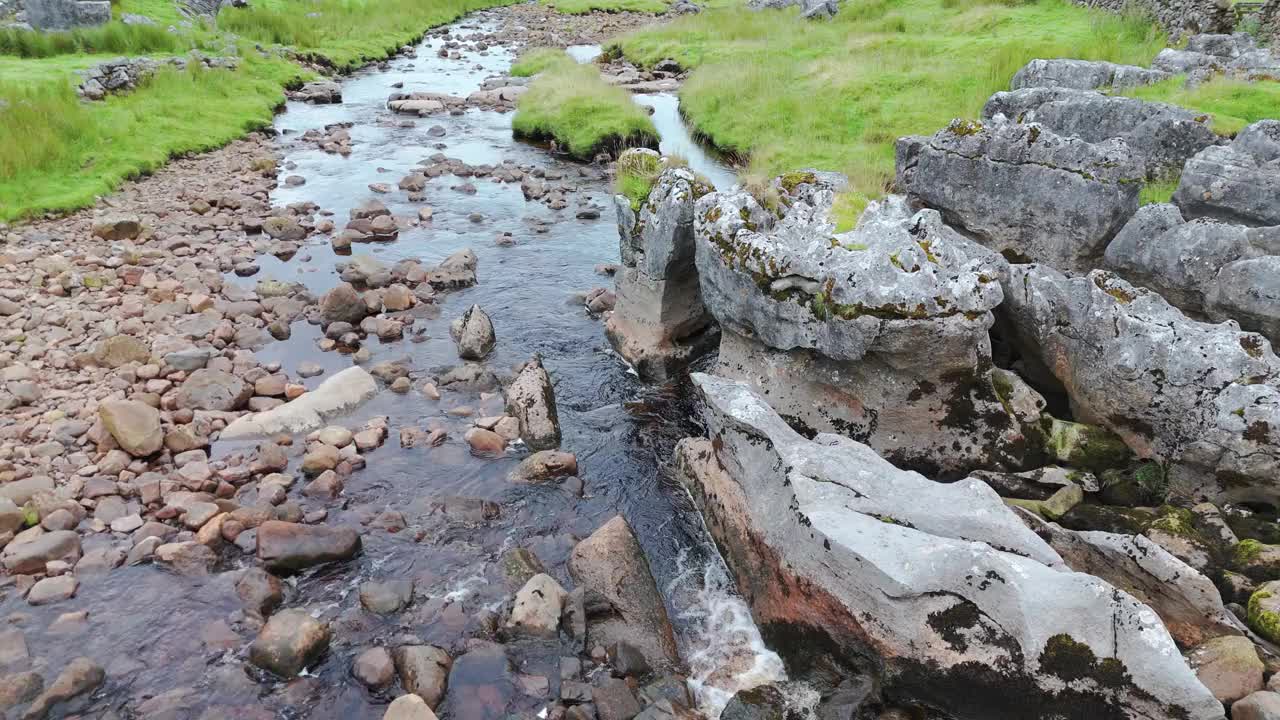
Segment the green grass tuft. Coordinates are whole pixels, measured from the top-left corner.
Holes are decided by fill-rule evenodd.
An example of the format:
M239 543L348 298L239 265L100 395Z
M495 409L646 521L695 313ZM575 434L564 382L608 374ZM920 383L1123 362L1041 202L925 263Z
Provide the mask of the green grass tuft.
M546 68L530 85L528 91L521 96L512 123L513 131L519 136L537 140L554 140L571 154L579 159L590 159L600 152L616 153L627 147L643 146L656 147L658 140L656 129L646 111L635 103L626 90L608 85L593 66L576 64L570 58L568 62L548 62Z
M294 64L281 60L257 59L245 56L241 70L164 69L132 94L110 97L101 103L81 103L70 84L59 82L36 84L0 82L0 97L8 103L0 114L0 221L10 221L44 210L71 210L92 204L96 196L109 192L126 179L151 172L175 155L214 149L272 121L274 108L283 100L282 87L303 72Z
M1177 189L1180 181L1179 176L1151 181L1144 185L1140 193L1140 204L1145 205L1171 202L1172 196Z
M218 29L232 32L261 43L291 46L299 53L328 63L341 70L350 70L368 61L382 58L418 37L428 28L450 22L471 11L508 4L513 0L329 0L263 0L245 8L224 7L218 17Z
M1219 136L1232 137L1246 126L1262 119L1280 117L1280 83L1268 81L1251 82L1218 76L1193 88L1184 87L1184 77L1176 77L1153 85L1128 90L1126 94L1143 99L1179 105L1210 116L1211 127Z
M757 12L723 5L626 35L614 44L628 57L646 67L668 57L693 71L681 90L681 110L695 127L721 148L750 158L750 173L769 177L804 166L843 172L850 177L850 210L884 193L892 183L894 166L893 142L901 135L933 133L957 117L976 117L992 92L1006 89L1013 74L1031 58L1070 57L1147 64L1167 42L1148 20L1087 10L1062 0L1022 2L985 2L981 0L871 0L844 4L832 22L804 22L795 10Z
M594 11L621 12L664 13L668 7L668 2L661 0L541 0L542 4L553 8L561 13L570 14L586 14Z
M638 211L647 199L654 183L665 168L661 158L644 153L623 154L617 163L615 185L616 192L627 197L633 210Z
M63 55L86 54L137 55L156 54L179 54L201 46L193 33L171 33L162 25L126 25L120 22L111 22L99 27L78 29L71 31L43 33L9 29L0 31L0 55L28 58L47 58Z
M535 48L524 53L511 67L510 74L516 77L531 77L550 68L576 62L562 50L555 48Z

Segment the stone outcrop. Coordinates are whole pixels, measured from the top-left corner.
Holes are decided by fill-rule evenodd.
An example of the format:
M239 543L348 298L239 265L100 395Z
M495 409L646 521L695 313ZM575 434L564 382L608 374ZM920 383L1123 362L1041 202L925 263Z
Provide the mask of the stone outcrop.
M1014 265L1005 284L1005 302L1001 310L1022 353L1039 360L1065 388L1077 419L1109 428L1140 456L1168 463L1174 495L1184 498L1254 500L1275 504L1280 496L1273 479L1280 468L1280 447L1272 429L1280 426L1280 363L1264 336L1239 330L1233 323L1213 325L1190 320L1151 290L1133 287L1108 271L1093 271L1087 276L1069 278L1044 265Z
M984 122L1003 120L1018 123L1036 123L1058 135L1078 138L1092 144L1116 138L1125 140L1147 177L1155 178L1178 174L1189 158L1218 140L1209 126L1209 116L1193 112L1177 106L1091 91L1057 87L1035 87L994 94L985 105L982 114Z
M691 361L713 349L717 339L711 316L702 302L694 259L694 207L697 200L711 190L685 168L665 169L637 213L625 196L615 196L622 264L617 281L617 303L605 323L605 332L615 350L645 379L666 380ZM644 148L627 152L652 153Z
M1280 254L1280 227L1254 228L1203 218L1185 221L1177 205L1155 204L1142 207L1110 244L1105 253L1106 266L1119 272L1129 281L1157 291L1168 301L1186 312L1215 321L1235 320L1245 329L1262 333L1274 341L1280 337Z
M928 472L956 473L977 467L1017 467L1033 454L1036 442L1028 436L1038 419L1038 407L1025 414L1007 402L1018 389L999 386L993 376L988 330L1003 296L998 281L1006 266L1002 258L944 226L937 211L911 212L901 197L893 196L870 206L855 230L837 236L828 218L836 180L813 173L796 173L774 183L791 207L780 220L744 192L713 193L697 204L697 262L703 300L722 328L719 374L751 382L787 420L814 431L839 432L866 443L895 462Z
M985 123L957 120L931 137L913 136L898 139L896 150L897 187L918 204L939 210L948 223L963 230L986 246L1021 261L1045 262L1065 271L1086 271L1095 266L1110 240L1138 208L1143 167L1127 144L1116 137L1093 144L1078 138L1061 136L1038 124Z
M1125 89L1154 83L1169 78L1168 73L1132 65L1121 65L1109 62L1068 59L1036 59L1029 62L1014 75L1010 85L1012 90L1035 87L1059 87L1086 90L1105 88Z
M1242 130L1230 145L1208 147L1191 158L1186 164L1173 200L1188 218L1207 217L1254 227L1280 226L1280 176L1280 120L1263 120Z
M543 366L540 358L535 357L523 366L506 391L506 409L508 414L517 420L520 437L528 447L536 451L547 450L560 446L561 434L553 387L549 375Z
M1207 0L1139 0L1135 3L1131 0L1072 0L1077 4L1118 13L1132 12L1135 8L1151 16L1171 38L1176 40L1189 34L1230 32L1235 24L1235 16L1230 4Z
M81 27L91 27L106 24L111 20L111 3L105 0L24 0L23 6L25 10L26 22L33 28L40 30L68 30Z
M1195 677L1154 612L1128 594L1095 577L1066 570L1057 552L1025 526L988 486L972 479L944 485L889 465L867 447L843 437L822 434L811 441L799 436L745 384L696 373L693 380L704 402L710 440L684 440L678 448L679 474L697 500L766 638L805 637L799 652L825 646L851 665L877 673L887 697L932 708L958 720L1057 718L1065 706L1082 718L1222 719L1223 707Z
M196 63L205 69L235 69L238 65L238 59L233 57L209 57L193 52L189 57L176 57L157 60L145 57L114 59L77 72L84 79L77 87L77 92L81 97L91 100L102 100L109 94L119 94L133 91L139 83L147 79L163 68L169 67L179 70L187 69L189 61Z

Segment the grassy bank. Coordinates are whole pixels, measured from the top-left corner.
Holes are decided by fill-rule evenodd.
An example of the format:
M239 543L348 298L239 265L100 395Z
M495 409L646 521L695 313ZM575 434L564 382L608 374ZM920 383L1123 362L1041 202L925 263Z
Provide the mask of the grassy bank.
M225 7L218 17L218 28L262 43L286 45L300 53L344 70L352 69L368 61L383 58L421 35L426 29L450 22L471 11L510 4L515 0L256 0L247 9Z
M45 211L65 211L86 206L127 179L152 171L174 156L216 148L256 128L270 124L274 109L284 100L284 87L311 74L283 57L261 55L249 42L240 42L240 68L234 71L163 71L132 93L93 103L80 102L74 92L75 72L114 56L171 55L199 49L212 54L235 52L228 30L258 43L287 45L300 54L345 70L385 56L420 36L425 29L451 21L472 10L506 4L512 0L258 0L251 9L225 8L215 24L203 22L170 33L167 27L183 22L172 0L123 0L115 6L116 20L100 28L46 34L0 31L0 221L8 222ZM154 18L159 25L126 25L118 20L126 12Z
M658 140L656 129L646 111L635 103L627 91L607 84L593 65L579 65L563 52L536 51L515 66L513 72L527 74L537 73L527 92L521 96L512 122L513 130L518 136L538 140L553 140L575 157L588 160L600 152L618 152L625 147L644 146L656 147Z
M752 12L740 7L719 7L627 35L615 44L628 57L645 66L669 57L694 70L681 91L682 109L694 125L720 147L750 157L750 172L764 177L808 166L845 172L851 179L855 194L842 211L855 216L868 199L881 195L893 177L893 141L904 134L931 134L956 117L976 117L989 94L1007 87L1011 77L1025 62L1038 57L1071 57L1146 64L1167 42L1145 19L1093 12L1060 0L1012 4L974 0L869 0L861 4L846 3L832 22L804 22L795 11Z
M661 13L666 11L668 7L668 2L661 0L541 0L542 4L553 8L559 12L569 14L584 14L594 11L617 12L624 11L650 13Z
M1212 128L1220 135L1233 136L1240 130L1256 121L1280 116L1280 83L1264 81L1250 82L1218 76L1193 88L1186 88L1182 78L1176 78L1154 85L1129 90L1127 94L1144 99L1171 103L1212 115Z

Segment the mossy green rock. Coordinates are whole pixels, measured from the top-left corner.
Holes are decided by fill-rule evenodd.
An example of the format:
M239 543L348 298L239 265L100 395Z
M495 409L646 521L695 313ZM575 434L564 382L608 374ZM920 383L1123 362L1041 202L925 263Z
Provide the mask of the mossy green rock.
M1059 523L1068 529L1080 531L1096 530L1122 534L1142 534L1156 518L1154 514L1145 510L1086 503L1082 503L1073 508L1059 519Z
M1250 627L1261 636L1272 642L1280 642L1280 581L1271 581L1260 587L1249 599L1247 613L1247 620Z
M1249 539L1240 542L1235 546L1232 557L1234 566L1237 571L1256 581L1263 581L1280 580L1280 546L1261 543L1255 540Z
M1083 501L1084 497L1083 491L1078 485L1070 484L1057 491L1041 504L1041 512L1044 516L1052 520L1057 520Z
M1124 465L1132 459L1132 453L1119 437L1104 428L1044 416L1046 435L1046 453L1055 460L1071 466L1083 468L1098 472Z
M1225 519L1229 526L1241 540L1251 539L1268 544L1280 545L1280 523L1255 515L1248 516L1233 514L1227 514Z

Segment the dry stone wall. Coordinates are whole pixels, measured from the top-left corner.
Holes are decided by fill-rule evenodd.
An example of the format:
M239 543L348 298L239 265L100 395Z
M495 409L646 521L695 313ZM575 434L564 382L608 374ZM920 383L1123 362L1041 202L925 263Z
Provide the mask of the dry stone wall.
M1148 11L1174 41L1184 36L1199 33L1231 33L1235 24L1235 18L1230 2L1223 0L1138 0L1138 6ZM1075 0L1078 4L1119 13L1126 11L1132 6L1134 0Z

